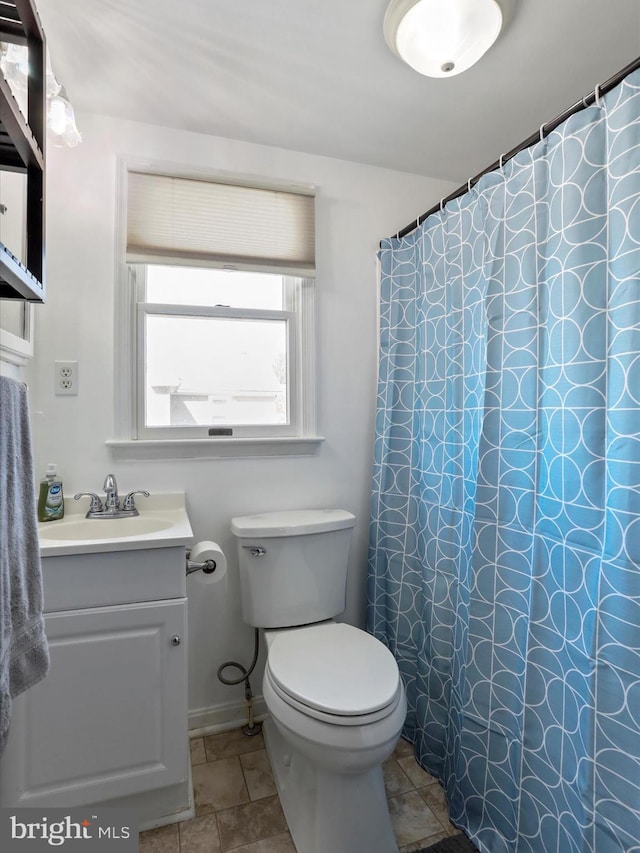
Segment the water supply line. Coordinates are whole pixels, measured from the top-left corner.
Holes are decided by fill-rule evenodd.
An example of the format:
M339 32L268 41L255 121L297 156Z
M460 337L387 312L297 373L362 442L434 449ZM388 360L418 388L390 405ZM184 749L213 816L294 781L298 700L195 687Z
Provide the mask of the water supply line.
M244 682L245 688L245 701L247 705L248 722L242 729L243 733L249 736L259 734L263 724L254 722L253 715L253 696L249 678L256 665L259 652L259 628L254 628L254 655L248 671L242 664L232 661L225 662L217 669L217 676L220 682L228 686L234 686ZM191 549L186 548L186 576L198 571L208 574L215 572L217 565L215 559L206 559L201 562L191 560ZM241 673L240 677L233 679L227 678L223 675L223 671L230 667L238 669Z
M257 662L259 651L259 628L254 628L254 655L248 671L242 664L232 661L228 661L220 665L217 671L217 676L220 682L229 686L234 686L244 682L245 688L245 701L247 706L248 722L242 729L243 733L248 736L253 736L259 734L262 728L262 724L253 720L253 697L249 678L253 671ZM237 678L227 678L223 675L223 671L230 666L240 671L241 675Z

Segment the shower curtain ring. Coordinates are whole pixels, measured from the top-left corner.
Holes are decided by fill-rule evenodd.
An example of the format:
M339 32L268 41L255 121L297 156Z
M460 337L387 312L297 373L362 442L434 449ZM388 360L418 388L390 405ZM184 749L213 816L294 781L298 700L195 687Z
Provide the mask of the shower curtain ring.
M543 141L545 137L544 136L545 124L542 124L540 128L540 139L541 143Z
M499 160L499 168L502 169L503 167L504 154L501 154Z
M471 192L472 187L471 184L471 178L469 178L468 181L467 185L468 187L468 192Z
M594 93L595 105L599 108L601 107L600 92L600 84L599 84L595 86Z

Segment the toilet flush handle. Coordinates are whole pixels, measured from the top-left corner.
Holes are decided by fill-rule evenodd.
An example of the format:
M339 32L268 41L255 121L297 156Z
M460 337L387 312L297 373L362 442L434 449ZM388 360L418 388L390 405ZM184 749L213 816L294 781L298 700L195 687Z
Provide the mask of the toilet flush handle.
M243 545L242 547L249 550L252 557L263 557L266 553L266 549L261 546L257 546Z

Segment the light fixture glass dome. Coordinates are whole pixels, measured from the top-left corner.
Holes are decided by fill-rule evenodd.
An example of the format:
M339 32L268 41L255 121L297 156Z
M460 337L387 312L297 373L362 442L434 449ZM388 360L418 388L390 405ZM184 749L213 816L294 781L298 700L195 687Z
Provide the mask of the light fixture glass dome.
M74 147L82 140L76 125L74 111L64 89L57 80L53 71L49 53L47 49L46 54L46 85L47 127L54 145L58 147ZM4 76L15 99L25 119L28 115L28 82L29 76L28 49L26 45L0 42L0 71Z
M392 0L387 10L384 21L384 32L387 43L396 54L419 73L434 77L454 76L468 69L479 60L495 41L503 28L503 9L509 0L423 0Z
M77 129L74 110L67 97L64 87L59 87L59 91L49 99L47 122L53 144L57 147L75 147L81 140L81 135Z

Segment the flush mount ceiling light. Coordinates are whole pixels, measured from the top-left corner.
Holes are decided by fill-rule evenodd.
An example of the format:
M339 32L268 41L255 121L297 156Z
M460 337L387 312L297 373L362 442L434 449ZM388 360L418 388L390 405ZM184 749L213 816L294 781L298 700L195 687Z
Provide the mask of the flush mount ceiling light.
M516 0L391 0L384 18L383 31L388 45L396 54L419 73L434 77L454 76L466 70L476 63L493 44L510 19Z

